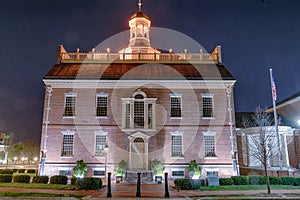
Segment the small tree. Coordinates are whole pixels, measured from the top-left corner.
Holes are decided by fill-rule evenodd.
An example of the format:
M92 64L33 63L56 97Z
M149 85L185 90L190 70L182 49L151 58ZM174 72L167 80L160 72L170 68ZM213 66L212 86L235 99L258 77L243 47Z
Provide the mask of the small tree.
M119 162L115 169L115 174L116 176L120 176L124 177L126 173L127 165L126 166L126 161L122 160L121 162L120 160L120 164Z
M154 159L151 163L151 168L153 172L154 175L157 176L162 176L163 174L163 163L162 165L161 161L155 159L155 161Z
M73 168L74 176L77 178L83 178L87 172L87 164L82 160L80 160L76 162L76 166Z
M189 174L193 179L195 178L199 178L199 177L201 174L201 168L195 160L191 160L188 167Z
M270 115L263 110L259 107L258 107L252 121L251 120L244 122L246 128L245 133L247 135L248 143L247 141L248 148L244 149L253 163L256 161L260 162L264 170L266 179L267 191L268 195L271 191L268 173L268 166L272 165L272 162L274 162L278 155L280 149L278 144L276 130L274 126L272 126L273 122L274 121L270 119Z

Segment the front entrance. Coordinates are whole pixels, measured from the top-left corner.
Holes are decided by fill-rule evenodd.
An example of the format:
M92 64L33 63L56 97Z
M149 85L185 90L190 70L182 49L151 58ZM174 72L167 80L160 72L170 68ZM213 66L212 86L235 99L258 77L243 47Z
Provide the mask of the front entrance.
M150 137L142 133L139 132L129 136L130 143L129 162L129 169L132 170L137 170L139 171L148 170L148 138Z

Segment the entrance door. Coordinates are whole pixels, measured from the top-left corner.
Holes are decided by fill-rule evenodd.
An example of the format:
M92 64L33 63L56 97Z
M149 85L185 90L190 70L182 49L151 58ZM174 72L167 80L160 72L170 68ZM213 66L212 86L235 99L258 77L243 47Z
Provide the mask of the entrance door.
M135 138L132 144L131 149L131 154L132 152L131 159L131 168L134 169L145 169L144 162L145 164L145 142L143 138L138 137L136 138Z

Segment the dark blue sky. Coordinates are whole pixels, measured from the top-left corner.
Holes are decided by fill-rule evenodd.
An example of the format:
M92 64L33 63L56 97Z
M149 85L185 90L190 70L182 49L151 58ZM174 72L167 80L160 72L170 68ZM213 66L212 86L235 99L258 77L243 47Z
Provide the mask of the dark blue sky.
M152 19L152 26L172 29L185 34L197 41L209 51L213 50L216 45L222 45L223 63L235 77L237 81L235 89L235 105L236 111L254 111L256 106L260 105L263 107L272 105L269 75L269 68L272 68L275 76L279 101L299 91L300 85L300 1L296 0L189 0L143 0L143 11ZM44 92L42 78L57 61L57 46L62 43L68 51L74 51L78 47L84 50L88 51L109 37L123 31L128 30L128 18L137 11L137 0L10 0L0 2L0 130L6 132L14 132L17 140L32 139L39 142L41 130Z

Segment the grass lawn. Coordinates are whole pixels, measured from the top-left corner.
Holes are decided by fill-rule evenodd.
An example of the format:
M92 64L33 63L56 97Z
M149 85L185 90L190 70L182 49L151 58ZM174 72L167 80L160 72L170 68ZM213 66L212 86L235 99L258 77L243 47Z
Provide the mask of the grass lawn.
M266 185L237 185L233 186L213 186L201 187L201 190L206 191L220 191L237 190L265 190L267 189ZM284 185L271 185L271 190L291 190L300 189L300 186Z
M28 193L20 192L0 192L0 197L74 197L80 199L84 196L77 195L67 194L59 194L43 193L36 193L32 192Z
M65 190L75 190L75 186L73 185L69 185L51 184L45 184L29 183L31 184L25 183L0 183L0 187L10 187L27 188L33 188L48 189Z

